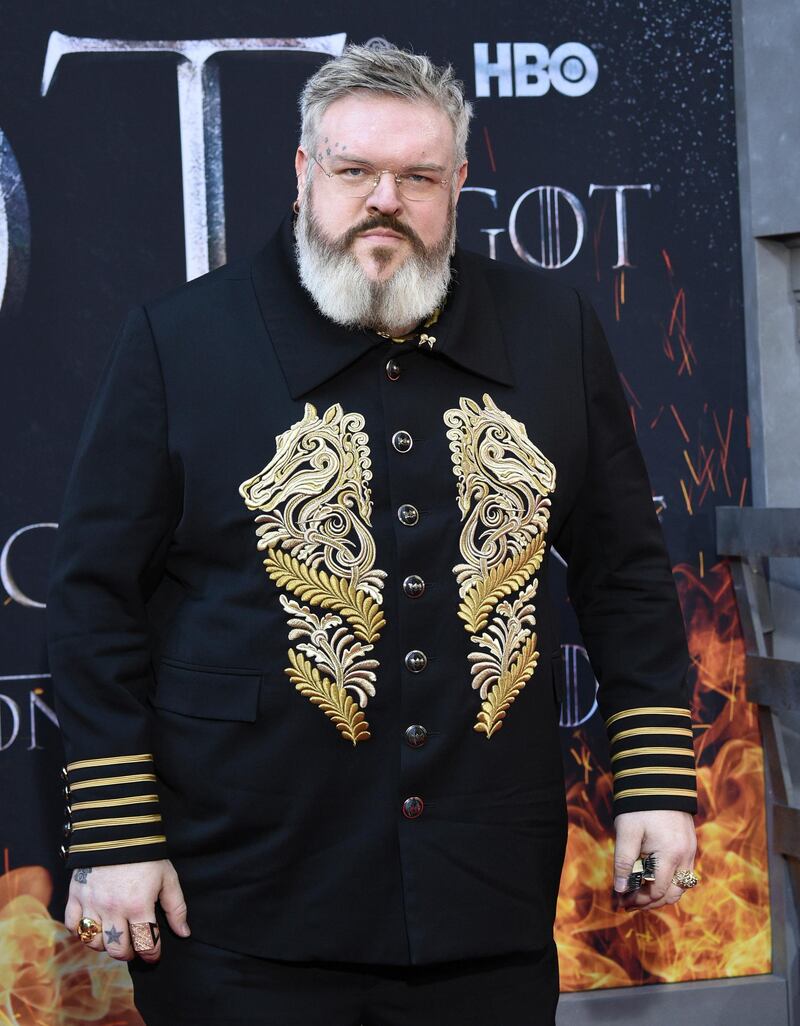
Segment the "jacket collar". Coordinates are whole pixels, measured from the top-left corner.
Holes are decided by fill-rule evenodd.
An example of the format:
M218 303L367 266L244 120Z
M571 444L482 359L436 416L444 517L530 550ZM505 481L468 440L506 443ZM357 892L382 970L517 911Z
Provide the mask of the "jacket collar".
M300 282L295 263L292 217L287 216L277 232L251 262L251 277L264 321L283 371L290 395L295 399L331 378L372 349L395 345L370 331L344 329L319 314ZM477 260L457 247L453 260L453 277L450 293L438 321L427 332L436 339L431 349L425 345L419 347L433 358L443 358L477 375L508 385L514 384L514 380L490 291Z

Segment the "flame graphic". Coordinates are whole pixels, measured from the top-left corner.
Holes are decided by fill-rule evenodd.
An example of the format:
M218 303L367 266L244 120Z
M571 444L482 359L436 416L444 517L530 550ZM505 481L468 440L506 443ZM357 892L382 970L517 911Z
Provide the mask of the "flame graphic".
M0 1026L144 1026L133 1006L130 982L125 965L85 946L62 924L52 919L46 909L52 894L51 877L44 867L23 867L6 872L0 880Z
M647 912L616 911L612 898L613 841L599 813L610 808L612 780L606 766L593 770L581 729L574 732L575 755L585 774L567 790L570 832L560 892L556 927L562 991L569 991L758 974L771 972L771 940L764 802L763 759L755 706L745 701L745 653L728 566L721 562L700 576L686 563L676 567L676 581L685 617L694 677L693 715L698 766L697 869L701 885L685 893L678 904Z

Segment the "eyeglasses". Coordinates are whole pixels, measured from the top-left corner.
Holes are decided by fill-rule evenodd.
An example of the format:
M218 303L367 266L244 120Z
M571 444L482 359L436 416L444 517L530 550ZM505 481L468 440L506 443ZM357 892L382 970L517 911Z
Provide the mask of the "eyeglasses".
M328 172L318 159L314 156L315 161L326 176L342 194L354 198L362 198L368 196L378 187L382 175L388 173L394 177L399 193L406 199L413 201L429 201L435 199L440 193L440 189L447 187L453 172L445 179L439 178L434 171L409 171L395 172L389 169L379 170L368 164L359 163L347 164Z

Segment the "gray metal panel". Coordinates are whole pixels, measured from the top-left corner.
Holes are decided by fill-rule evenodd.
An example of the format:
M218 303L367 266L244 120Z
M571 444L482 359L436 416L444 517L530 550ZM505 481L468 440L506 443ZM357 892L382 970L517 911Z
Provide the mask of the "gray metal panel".
M623 1026L630 1023L636 1026L659 1026L679 1020L683 1026L774 1026L787 1023L787 981L772 974L731 979L621 988L561 995L556 1020L558 1026Z
M800 663L792 661L747 654L746 663L747 697L749 701L768 706L780 713L787 712L800 712Z
M800 509L788 508L762 508L721 506L716 508L717 526L717 552L722 555L773 557L780 556L800 556Z
M797 55L800 45L800 22L796 0L745 0L736 7L742 12L744 45L736 53L739 75L737 105L747 96L747 118L741 129L739 141L740 163L747 161L750 172L746 199L750 215L743 228L754 235L775 235L800 231L800 210L795 199L800 192L800 136L795 128L800 110L796 87Z
M773 809L775 847L783 854L800 860L800 809L780 804L776 804Z

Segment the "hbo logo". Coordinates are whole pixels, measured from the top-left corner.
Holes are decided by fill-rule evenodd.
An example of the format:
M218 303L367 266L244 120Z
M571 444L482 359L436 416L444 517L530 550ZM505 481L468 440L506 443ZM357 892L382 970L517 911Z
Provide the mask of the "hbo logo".
M489 61L489 43L479 42L474 44L475 86L477 98L491 96L491 79L497 79L497 94L501 97L527 97L544 95L552 86L563 95L574 97L585 95L595 86L598 76L598 62L591 49L579 42L566 42L551 52L542 43L496 43L496 60Z

